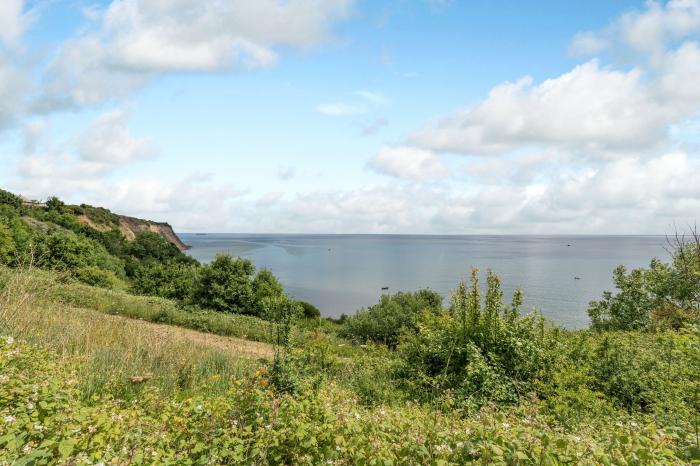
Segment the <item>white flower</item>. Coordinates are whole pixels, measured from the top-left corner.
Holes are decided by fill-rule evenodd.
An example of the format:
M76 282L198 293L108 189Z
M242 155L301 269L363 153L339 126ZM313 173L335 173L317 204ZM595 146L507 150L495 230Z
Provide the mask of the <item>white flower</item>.
M5 417L4 415L4 422L7 423L11 423L16 419L15 416L10 415L6 415Z
M456 447L459 448L463 448L464 444L465 443L461 441L457 441L459 442L456 442Z
M9 377L8 376L3 374L4 375L0 375L0 383L2 383L3 384L8 382L9 381Z
M15 341L13 337L12 336L8 336L6 339L6 343L9 345L12 345L14 342Z
M501 425L505 428L509 428L511 425L512 424L506 422Z
M40 432L43 431L45 427L43 425L39 424L34 424L33 428L38 431Z
M26 404L28 410L30 410L30 411L34 409L34 404L32 402L28 402L27 405Z

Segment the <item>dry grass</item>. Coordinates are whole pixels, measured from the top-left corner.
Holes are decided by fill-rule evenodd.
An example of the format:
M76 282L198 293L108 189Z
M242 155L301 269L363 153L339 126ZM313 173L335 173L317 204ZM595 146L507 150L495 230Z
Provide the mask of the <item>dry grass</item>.
M136 394L145 386L155 386L165 391L198 389L218 392L226 390L230 383L259 365L258 359L270 357L272 350L268 344L207 334L191 330L116 316L55 302L51 300L52 287L56 286L56 280L30 270L4 271L0 279L0 332L49 348L68 358L77 356L85 362L77 375L87 397L107 391L120 398Z

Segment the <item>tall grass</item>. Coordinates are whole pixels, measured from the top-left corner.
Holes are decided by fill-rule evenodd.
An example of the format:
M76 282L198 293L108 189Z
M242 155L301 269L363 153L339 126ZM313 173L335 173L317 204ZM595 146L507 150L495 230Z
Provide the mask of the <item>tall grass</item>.
M269 355L271 349L265 344L241 341L213 336L203 336L192 331L151 324L98 312L93 309L67 304L68 299L56 301L57 296L67 296L72 289L81 292L74 300L88 299L90 292L98 289L61 284L62 278L33 270L6 270L0 270L0 332L56 351L67 358L78 358L82 362L74 375L86 399L98 394L110 393L117 398L127 398L138 395L146 386L154 386L167 393L176 390L195 390L210 393L224 392L234 380L242 377L259 365L258 359ZM108 310L128 303L124 295L114 294L115 300L111 306L107 297L96 291L93 303L106 305ZM126 305L124 315L151 312L146 305L136 308Z

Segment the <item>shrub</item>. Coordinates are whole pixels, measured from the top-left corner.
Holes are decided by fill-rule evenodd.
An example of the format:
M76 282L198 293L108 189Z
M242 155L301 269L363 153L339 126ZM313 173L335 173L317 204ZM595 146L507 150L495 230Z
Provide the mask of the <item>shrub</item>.
M254 314L259 310L255 305L255 292L252 283L252 279L255 269L251 261L240 258L233 259L230 255L221 254L217 256L212 263L203 267L195 290L194 301L200 305L218 311L245 314Z
M2 189L0 189L0 205L7 205L14 209L19 210L22 205L22 198Z
M449 390L462 408L475 408L489 402L510 403L516 402L530 392L539 392L541 384L551 377L557 357L558 338L556 331L545 328L544 320L538 315L519 317L520 294L516 293L512 307L503 305L499 278L489 271L487 278L487 291L482 304L478 282L478 272L475 268L472 272L470 288L463 281L453 294L452 305L449 311L437 313L424 312L417 323L417 332L404 332L397 349L402 364L397 374L403 386L417 397L428 399Z
M132 290L138 294L142 294L156 296L188 302L192 300L200 268L173 261L165 262L156 262L152 261L139 265L131 281Z
M37 257L39 265L43 267L72 272L82 268L92 266L111 271L119 276L124 275L123 262L108 253L102 245L90 239L72 233L54 232L49 234L40 236L37 246Z
M367 309L360 310L355 316L347 318L340 334L357 342L363 343L369 340L377 343L381 343L393 348L398 342L399 334L405 330L415 330L417 317L424 311L435 313L440 311L442 303L442 297L436 292L427 289L414 292L399 292L393 295L383 295L380 299L379 303Z
M88 266L76 270L74 273L76 279L88 285L100 287L100 288L115 289L123 287L123 282L117 277L115 273L109 270L104 270L94 266Z
M135 238L131 241L127 243L125 250L126 254L134 257L142 261L151 260L162 261L166 261L179 258L184 255L176 246L157 233L149 231L140 231L135 234Z
M298 301L299 305L300 305L302 310L301 314L303 318L308 319L316 319L320 318L321 314L320 310L312 304L304 301Z
M55 196L52 196L47 199L46 204L47 210L50 212L60 212L64 211L65 203Z

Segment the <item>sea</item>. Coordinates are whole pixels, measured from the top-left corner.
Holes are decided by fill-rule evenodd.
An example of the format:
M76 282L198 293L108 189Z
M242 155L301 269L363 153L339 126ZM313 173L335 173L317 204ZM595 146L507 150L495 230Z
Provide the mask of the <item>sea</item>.
M373 235L202 234L182 233L180 238L191 247L188 253L202 262L210 262L219 253L226 253L251 260L257 268L268 268L280 279L289 295L316 305L324 316L338 317L342 314L352 315L359 309L376 304L382 294L430 288L444 296L447 306L450 293L474 266L481 270L483 279L488 268L501 276L505 299L509 301L515 288L522 288L526 312L535 308L556 325L574 329L588 326L587 306L591 300L599 299L605 290L613 290L612 271L618 264L633 268L647 266L652 258L668 259L665 236L589 236Z

